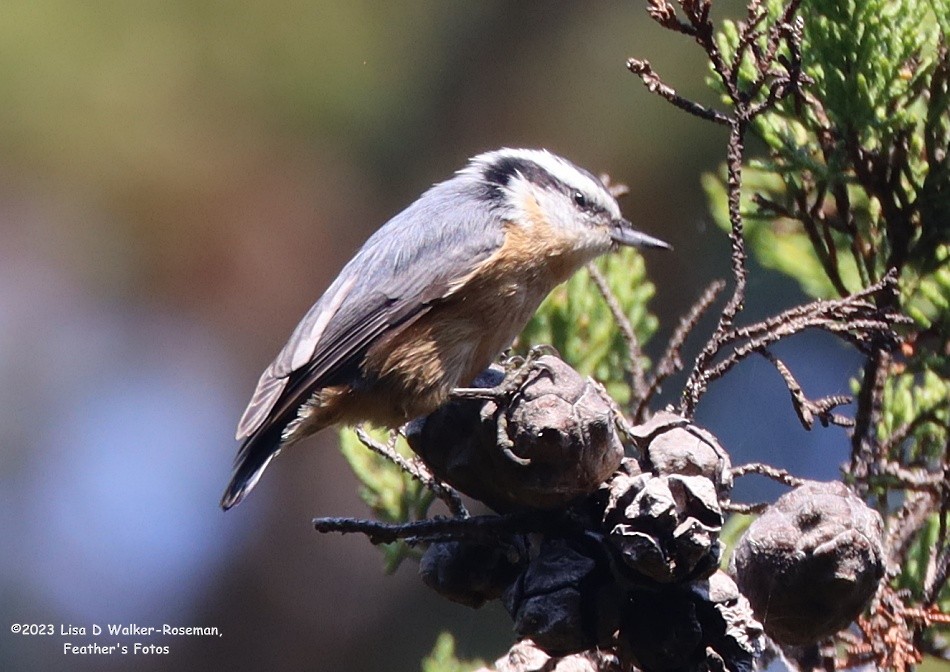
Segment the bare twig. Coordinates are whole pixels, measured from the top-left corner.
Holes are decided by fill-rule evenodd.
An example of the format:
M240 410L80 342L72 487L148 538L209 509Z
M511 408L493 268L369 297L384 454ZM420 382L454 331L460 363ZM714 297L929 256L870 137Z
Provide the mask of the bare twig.
M804 483L804 480L794 476L782 469L763 463L747 463L747 464L732 468L731 473L734 478L738 478L750 474L757 474L771 479L790 487L796 487Z
M726 344L746 339L750 339L766 335L773 332L784 324L805 319L825 319L830 322L841 321L841 322L856 321L862 318L877 315L883 316L888 320L895 320L894 325L908 322L906 317L898 313L890 311L881 311L869 299L879 292L893 292L896 287L896 276L888 274L879 282L840 300L819 300L793 307L765 320L745 327L737 328L722 337Z
M933 547L926 575L922 599L922 603L929 606L937 601L943 588L950 579L950 540L948 540L948 517L950 517L950 436L948 436L944 449L943 480L940 487L939 497L940 505L936 515L938 516L938 533L936 542Z
M647 11L650 16L661 25L673 31L691 36L695 34L695 30L688 24L682 21L677 17L675 9L671 3L666 0L648 0Z
M861 639L853 639L845 649L845 658L839 662L839 667L848 668L873 662L877 669L888 669L897 672L908 672L922 661L922 652L919 643L919 634L922 629L933 624L950 624L950 617L934 607L919 608L905 605L904 601L909 595L885 585L874 602L869 616L859 618L857 622Z
M748 504L730 502L726 502L721 505L722 510L726 513L730 513L748 515L757 515L762 513L768 508L769 504L764 502Z
M435 478L426 466L418 459L408 460L398 453L395 448L396 432L391 433L389 443L383 444L372 438L360 424L354 428L358 439L367 447L381 456L392 462L406 473L417 480L437 497L444 502L453 516L460 518L468 518L469 514L457 491Z
M791 396L794 409L805 430L812 430L816 416L822 425L826 427L830 424L850 426L854 423L848 418L830 412L838 406L851 403L852 397L845 395L833 395L812 401L807 398L799 384L785 364L766 348L761 348L757 352L770 361L782 377Z
M605 301L620 331L628 350L627 375L633 399L641 399L646 393L647 387L644 370L644 356L637 337L630 320L624 312L619 301L611 289L606 278L594 262L590 262L586 268L592 280Z
M735 283L733 293L722 312L715 331L696 359L693 369L684 387L680 408L681 414L688 418L692 417L696 406L711 380L709 366L723 345L723 336L731 329L734 319L744 305L747 276L742 217L740 209L742 162L746 122L740 119L731 121L727 161L727 181L729 217L731 225L730 233L732 270Z
M887 556L887 566L897 571L901 563L901 559L905 557L920 527L932 513L937 503L933 492L913 492L908 494L900 508L889 516L890 523L884 546Z
M871 351L876 347L894 348L900 340L894 327L908 322L908 318L897 312L881 309L866 299L879 292L892 291L895 280L894 275L888 275L878 283L843 299L830 301L818 300L786 310L777 315L752 325L716 332L698 359L684 391L683 410L691 409L710 383L718 379L746 357L767 347L778 341L808 329L820 329L844 339L864 351ZM706 360L720 353L728 345L732 349L715 364ZM826 407L830 410L836 400L829 398L818 408Z
M616 199L620 199L628 195L631 192L629 186L624 183L614 182L610 175L606 172L602 172L598 176L603 185L607 188L608 192Z
M759 208L760 215L769 213L800 222L812 245L826 275L840 297L848 296L849 292L845 286L839 271L836 250L833 239L828 235L823 236L819 231L818 220L828 224L820 207L824 199L824 190L819 187L819 195L812 207L804 207L805 192L801 192L793 195L803 201L798 209L793 211L758 194L753 195L752 200Z
M937 413L944 408L942 402L937 402L932 406L919 411L914 418L895 429L889 437L881 443L880 454L885 457L893 456L895 451L918 429L923 425L932 423L938 426L944 426Z
M363 519L336 517L317 518L313 520L314 529L321 533L357 533L366 535L372 544L385 544L403 540L410 544L441 540L460 539L495 541L506 535L549 531L555 528L563 533L566 523L564 516L552 516L549 511L542 513L473 516L466 518L435 518L399 524L384 523L373 519Z
M891 333L892 323L885 318L879 319L854 320L843 324L835 319L818 316L810 316L782 324L774 331L755 338L734 348L723 360L705 370L702 384L703 390L711 382L720 378L738 363L755 352L787 337L812 328L820 329L836 335L857 346L864 344Z
M937 600L942 589L950 577L950 546L946 545L938 545L933 551L931 564L926 579L922 596L922 604L929 606L934 604Z
M872 477L881 457L880 445L876 435L879 424L885 380L891 357L889 353L882 349L872 353L864 367L862 386L857 398L857 407L855 415L855 427L852 435L851 466L850 471L856 479L856 485L865 492L868 486L868 479Z
M906 491L925 491L939 494L945 483L945 475L939 472L933 472L927 469L903 467L899 463L885 459L878 467L877 476L886 477L892 486L896 486Z
M645 420L645 416L649 403L660 389L663 382L672 375L683 369L682 354L682 349L688 337L703 316L725 287L725 281L717 280L711 283L682 319L669 340L666 351L654 369L654 373L648 385L645 393L640 399L634 411L634 422L639 423Z
M673 4L665 0L651 0L647 8L652 18L669 29L691 36L704 50L732 105L731 115L721 113L684 98L657 76L648 62L640 59L628 59L628 68L640 77L649 90L658 94L675 106L696 116L729 127L727 155L727 184L732 268L734 283L732 295L723 309L714 332L698 356L683 391L680 407L681 414L690 418L715 373L712 364L727 341L726 336L732 329L734 320L744 306L747 277L742 214L740 208L745 133L754 117L775 107L778 101L791 94L800 95L801 86L808 81L801 69L801 24L793 19L802 0L789 0L777 22L763 29L767 13L758 0L748 3L746 20L740 23L737 47L730 64L726 62L715 39L708 0L680 0L678 4L686 20L680 19ZM747 53L752 53L759 74L749 90L742 90L739 73ZM779 56L781 44L788 45L788 56ZM755 98L766 84L769 89L762 99ZM764 50L757 42L767 34ZM642 404L636 415L642 415Z
M782 14L768 32L764 51L758 50L754 40L747 38L742 41L750 43L757 56L756 61L756 67L760 74L758 78L748 90L747 95L751 98L759 93L762 87L773 74L772 68L780 46L784 42L792 53L792 62L788 68L790 79L801 81L800 59L801 31L801 20L795 16L802 0L790 0L784 9Z
M717 111L685 98L676 93L674 89L663 82L653 70L651 64L645 60L630 58L627 62L628 69L642 80L648 90L659 95L675 106L689 113L712 122L727 126L730 121L729 117Z

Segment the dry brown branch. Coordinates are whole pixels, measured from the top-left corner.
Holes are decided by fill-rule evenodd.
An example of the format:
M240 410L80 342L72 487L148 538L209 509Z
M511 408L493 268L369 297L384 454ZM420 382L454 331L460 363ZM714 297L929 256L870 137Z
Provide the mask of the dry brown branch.
M760 514L768 508L769 504L768 502L750 504L746 504L731 502L724 502L722 506L723 511L727 513L745 515L755 515Z
M838 661L839 670L873 662L878 669L888 669L897 672L907 672L922 661L923 657L917 643L918 635L921 630L934 624L950 624L950 615L945 614L935 607L917 608L905 606L904 600L907 596L884 585L868 617L860 617L857 623L860 633L859 638L852 639L846 647L844 657Z
M593 282L604 299L620 331L628 351L628 356L626 364L626 375L633 399L640 399L644 397L647 391L644 368L644 356L637 337L631 323L621 306L619 301L611 289L606 278L594 262L588 264L586 268Z
M802 88L808 81L801 68L802 25L794 17L801 0L791 0L775 23L765 25L767 12L760 2L754 0L748 4L746 19L740 23L737 49L730 63L726 62L715 40L709 0L679 0L676 6L665 0L652 0L648 6L649 15L663 27L692 37L704 50L729 100L732 109L730 115L718 112L681 96L655 73L648 62L640 59L628 59L628 68L640 77L650 91L656 93L677 107L703 119L729 127L727 151L727 183L732 272L734 281L733 292L722 311L714 332L699 354L684 388L679 411L686 417L691 417L709 382L728 370L734 362L722 366L713 364L724 346L728 344L734 321L744 306L747 277L742 214L740 210L745 135L750 121L756 116L774 108L779 101L790 95L803 97ZM757 73L751 85L743 90L739 75L747 54L751 54ZM641 403L635 415L641 418L645 412ZM761 48L757 41L766 35L765 47ZM787 56L779 56L783 45L787 47ZM755 347L763 347L772 341L765 339ZM647 397L652 396L653 388L647 386Z
M680 96L673 88L663 82L653 70L651 64L645 60L630 58L627 62L628 69L642 80L648 90L659 95L678 108L703 119L723 125L729 125L729 117L713 109Z
M794 476L782 469L763 463L747 463L747 464L732 468L731 472L734 478L737 478L751 474L757 474L771 479L790 487L795 487L804 483L804 480Z
M853 424L850 419L830 412L836 407L851 403L852 397L845 395L833 395L812 401L806 397L800 385L785 364L767 349L763 348L757 351L773 364L782 377L791 396L793 406L801 423L806 430L812 430L816 418L825 427L832 423L841 426L849 426Z
M731 225L730 234L732 270L735 284L732 295L723 309L714 332L696 359L693 369L684 387L680 408L682 415L692 417L696 406L711 380L709 366L721 349L724 335L731 329L735 318L744 305L747 276L742 217L740 210L742 167L746 121L732 119L727 156L727 181L729 217Z
M433 476L426 465L416 458L407 459L398 453L395 447L395 443L398 436L397 432L391 432L387 444L383 444L373 439L360 424L355 428L355 432L360 442L374 452L390 461L419 482L445 503L452 515L459 518L468 518L469 514L458 492Z
M634 423L644 422L649 403L658 391L665 380L683 368L682 355L682 349L686 340L703 316L725 287L725 281L717 280L711 283L678 324L668 343L666 351L654 369L654 373L648 385L645 393L640 399L634 411Z
M686 385L682 407L684 414L692 410L709 384L721 377L738 363L753 353L762 351L778 341L808 329L820 329L844 339L866 352L879 345L892 349L900 340L893 327L908 322L907 318L896 312L883 310L865 299L877 293L893 291L894 277L889 274L880 282L849 297L833 301L819 300L789 309L775 316L749 326L718 331L714 334L697 363ZM720 361L713 363L703 360L723 351L726 346L732 348ZM821 409L833 400L829 399L816 409L822 415Z
M314 529L320 533L357 533L365 535L372 544L385 544L403 540L411 545L426 542L460 539L494 541L509 535L548 531L556 529L562 532L571 528L563 516L553 515L549 512L517 514L472 516L467 518L435 518L398 524L385 523L374 519L360 519L345 517L321 517L313 520Z

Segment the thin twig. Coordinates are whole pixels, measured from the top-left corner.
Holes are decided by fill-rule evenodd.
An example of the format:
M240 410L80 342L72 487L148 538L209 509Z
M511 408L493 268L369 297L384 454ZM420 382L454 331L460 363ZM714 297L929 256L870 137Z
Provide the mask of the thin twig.
M633 414L635 424L645 421L645 415L651 400L660 389L663 381L683 369L682 354L682 349L688 337L703 316L725 287L725 282L721 280L716 280L711 283L678 324L668 343L667 349L655 368L654 373L647 387L645 394L641 397Z
M840 275L834 242L830 235L823 237L819 231L817 218L825 219L820 207L824 199L824 190L819 187L819 194L812 208L805 209L801 208L793 211L758 194L753 195L752 200L760 208L759 215L770 213L798 221L802 226L818 258L827 277L834 287L839 296L847 296L849 293ZM795 197L805 198L804 192L795 193Z
M648 61L633 58L629 58L627 62L628 69L639 77L650 92L659 95L675 106L689 113L709 121L723 125L728 125L730 121L729 117L715 110L683 97L676 93L674 89L663 82L653 70L651 65Z
M880 446L876 436L879 424L886 375L890 360L890 354L882 349L871 354L864 368L862 385L858 395L855 417L855 427L852 435L851 466L850 472L856 479L859 490L867 491L868 483L880 461Z
M937 500L933 492L918 491L909 493L900 508L892 514L888 516L889 522L888 530L884 545L887 567L898 570L920 528L936 507Z
M630 320L624 312L619 301L610 287L606 278L594 262L590 262L586 268L592 280L605 301L620 331L628 350L627 373L633 399L641 399L646 393L647 388L644 369L644 356L637 337Z
M946 545L939 545L932 551L932 561L928 570L933 569L928 574L925 581L922 597L922 604L929 606L934 604L937 600L940 593L950 577L950 546Z
M945 400L941 400L931 406L920 411L914 418L895 429L887 439L882 442L880 451L883 456L891 456L909 436L923 425L931 423L950 431L939 418L938 412L943 409Z
M801 423L806 430L812 430L816 416L823 426L834 424L842 426L851 426L852 420L830 412L838 406L851 403L852 397L845 395L834 395L818 399L814 401L808 399L800 385L785 364L766 348L762 348L756 351L770 361L782 377L790 394L795 411Z
M937 512L938 522L938 530L937 539L932 551L924 586L922 598L925 605L931 605L935 603L950 577L950 542L948 542L948 515L950 515L950 473L950 431L944 448L943 480L941 484L939 512Z
M885 460L879 467L877 475L883 477L890 481L892 486L896 486L903 490L910 491L926 491L938 494L945 483L944 474L939 472L935 473L923 468L909 468L892 461Z
M888 275L878 283L844 298L832 301L819 299L809 303L796 306L752 325L736 328L722 336L724 344L765 336L790 323L802 321L816 322L822 320L829 322L850 323L865 319L880 319L894 325L907 323L909 318L893 311L882 311L873 303L866 299L880 291L892 291L895 281L894 276ZM896 340L890 344L896 345Z
M885 339L892 333L892 323L886 319L853 320L843 324L835 319L818 316L799 319L782 325L773 332L762 335L735 348L722 360L715 365L707 367L703 374L702 383L703 387L720 378L738 363L755 352L789 336L814 328L823 330L847 340L854 345L874 342L878 339Z
M763 463L747 463L747 464L735 467L730 470L733 478L739 478L751 474L757 474L771 479L790 487L797 487L805 483L804 479L799 478L792 475L785 470Z
M747 504L731 502L726 502L721 504L722 510L726 513L730 513L750 515L757 515L762 513L769 507L769 503L759 503Z
M747 15L745 20L739 22L739 37L737 47L729 66L730 78L736 85L744 57L748 52L757 50L757 40L761 35L759 28L769 13L761 7L761 0L750 0L747 7ZM769 64L762 60L761 56L756 59L758 69L764 72L768 69Z
M721 337L731 329L734 319L743 306L747 279L746 262L740 201L742 172L742 162L746 122L741 119L735 119L730 121L730 132L727 161L727 180L729 219L731 224L730 237L732 251L731 256L734 284L733 294L723 309L717 326L713 334L695 361L693 369L685 385L679 410L683 416L688 418L692 416L701 397L705 392L710 381L708 367L719 351L722 345Z
M746 357L769 346L778 341L808 329L820 329L846 340L863 351L871 351L877 347L894 348L900 340L893 326L908 322L908 318L899 313L880 309L866 299L877 292L891 291L895 281L893 275L888 275L878 283L841 300L818 300L788 309L777 315L749 326L735 328L715 333L699 357L684 390L683 408L688 410L693 407L710 383L720 378ZM732 346L731 350L715 364L708 360L721 352L726 345Z
M357 533L366 535L372 544L384 544L404 540L411 544L441 540L462 539L492 541L507 535L549 531L553 529L563 532L567 524L563 516L554 516L547 512L543 515L534 512L529 514L485 515L462 518L435 518L399 524L384 523L377 520L340 517L323 517L312 520L315 530L320 533Z
M648 0L647 7L647 11L650 16L661 25L672 31L681 33L692 37L695 33L693 27L677 18L674 6L665 0Z
M397 452L394 445L395 433L391 434L390 444L382 444L371 437L360 424L354 428L358 439L367 447L393 463L432 492L438 498L445 503L452 515L458 518L468 518L469 514L457 491L438 480L419 459L408 460Z

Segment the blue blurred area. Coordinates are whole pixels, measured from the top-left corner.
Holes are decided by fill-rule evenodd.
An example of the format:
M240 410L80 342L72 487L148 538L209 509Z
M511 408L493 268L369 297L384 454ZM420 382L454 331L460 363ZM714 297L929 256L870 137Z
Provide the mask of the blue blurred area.
M0 337L4 386L0 395L0 434L4 447L0 478L0 506L4 542L0 556L0 589L4 630L16 622L68 624L186 621L214 584L208 581L224 565L228 546L250 531L222 525L215 501L223 481L234 409L240 402L231 391L235 386L235 364L204 326L182 316L119 303L107 303L81 290L67 273L30 258L27 251L5 249L0 256ZM42 649L44 659L63 642L21 638L4 646L2 669L21 669L16 657L25 647Z
M70 324L84 333L60 332L64 339L81 349L91 346L104 356L86 362L96 374L64 383L43 407L58 409L36 440L44 461L31 460L18 475L17 502L35 519L45 523L24 531L23 548L36 548L36 555L18 558L22 567L28 567L41 594L72 618L89 621L106 614L119 621L156 616L170 593L191 593L200 586L199 580L217 568L227 541L227 531L212 520L221 460L207 447L224 444L230 428L226 363L214 350L213 343L193 326L150 316L132 323L112 315L91 313L94 325Z
M840 466L847 463L850 453L850 444L846 429L833 426L824 429L818 422L810 432L805 430L794 411L784 382L768 360L752 357L743 362L729 375L713 384L697 410L696 421L714 433L729 453L734 466L752 462L764 462L804 478L826 481L840 479ZM848 381L856 375L861 359L843 345L820 335L808 334L775 348L775 352L795 374L810 399L835 394L849 394ZM788 489L761 476L749 475L737 481L733 497L738 502L772 501ZM849 415L846 407L840 414Z

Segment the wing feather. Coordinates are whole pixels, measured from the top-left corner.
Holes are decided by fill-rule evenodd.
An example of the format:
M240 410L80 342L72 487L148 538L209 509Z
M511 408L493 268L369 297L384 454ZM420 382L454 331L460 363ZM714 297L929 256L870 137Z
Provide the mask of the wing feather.
M297 326L290 338L275 359L262 373L252 397L239 422L236 437L239 441L248 437L262 424L279 399L288 382L288 375L310 363L316 353L316 346L330 321L345 299L356 279L355 275L333 283L326 293L307 313Z

